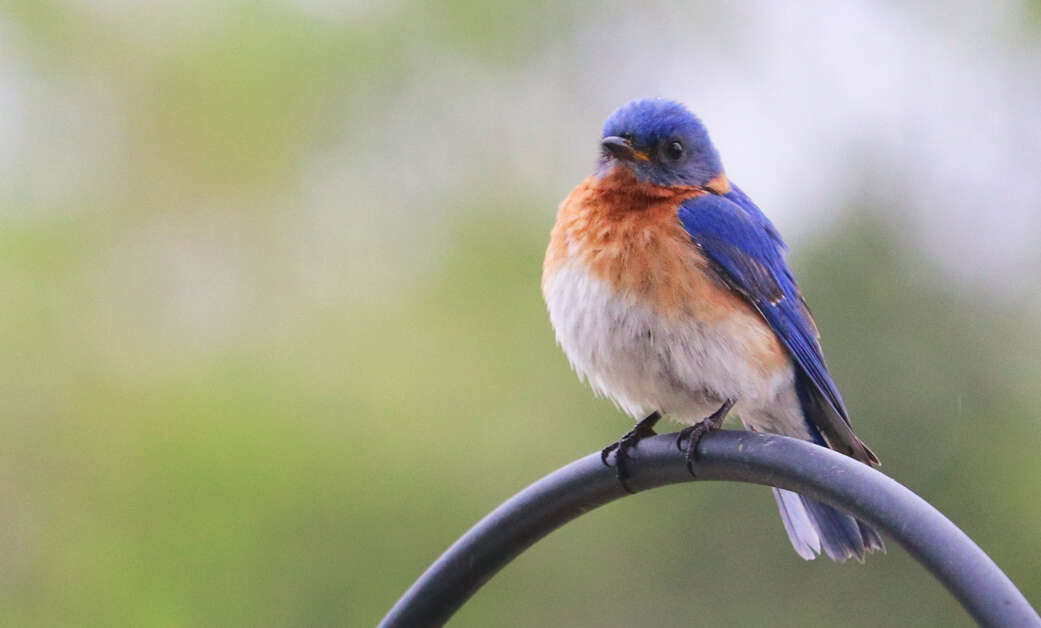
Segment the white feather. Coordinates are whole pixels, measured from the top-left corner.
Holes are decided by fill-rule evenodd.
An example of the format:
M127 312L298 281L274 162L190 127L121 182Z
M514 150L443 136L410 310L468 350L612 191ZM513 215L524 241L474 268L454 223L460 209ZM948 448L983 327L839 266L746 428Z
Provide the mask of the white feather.
M577 373L588 381L597 393L611 398L620 408L638 420L656 410L684 423L696 423L717 409L728 398L736 400L735 409L746 425L767 431L807 438L804 420L793 386L794 372L792 365L768 374L749 357L746 342L749 333L773 333L764 325L752 329L746 317L710 324L694 320L668 321L643 303L617 295L606 283L591 276L574 260L548 277L544 292L556 338Z

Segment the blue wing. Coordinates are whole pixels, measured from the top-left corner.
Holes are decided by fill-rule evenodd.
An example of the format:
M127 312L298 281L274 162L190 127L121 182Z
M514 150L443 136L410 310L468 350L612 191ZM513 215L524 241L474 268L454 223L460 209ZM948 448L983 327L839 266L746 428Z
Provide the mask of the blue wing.
M797 383L807 416L823 433L832 447L866 461L878 462L876 458L853 433L843 400L825 365L818 337L818 331L794 278L784 259L786 247L779 234L767 218L739 188L734 185L727 195L706 194L688 200L679 207L678 217L696 245L704 252L723 281L750 301L762 315L790 353L798 367Z

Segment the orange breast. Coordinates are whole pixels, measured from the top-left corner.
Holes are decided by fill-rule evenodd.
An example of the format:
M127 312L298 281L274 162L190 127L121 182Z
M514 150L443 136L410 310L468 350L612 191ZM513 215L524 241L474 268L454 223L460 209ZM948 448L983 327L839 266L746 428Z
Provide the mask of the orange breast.
M702 189L691 187L664 188L637 181L626 168L618 168L602 178L592 176L579 185L561 204L544 263L543 287L561 267L576 265L593 277L609 285L619 298L651 307L659 316L679 324L693 321L721 326L742 350L743 355L765 373L790 365L788 354L759 312L740 295L730 290L715 274L704 255L693 243L677 215L679 205L685 200L708 192Z
M609 284L618 295L649 305L665 317L692 316L705 321L732 314L735 308L746 310L750 308L743 298L733 293L714 276L704 256L692 242L677 216L678 207L684 200L707 193L698 187L661 187L637 181L626 168L618 168L602 178L592 176L576 187L561 205L544 262L543 283L566 263L578 263L593 276Z

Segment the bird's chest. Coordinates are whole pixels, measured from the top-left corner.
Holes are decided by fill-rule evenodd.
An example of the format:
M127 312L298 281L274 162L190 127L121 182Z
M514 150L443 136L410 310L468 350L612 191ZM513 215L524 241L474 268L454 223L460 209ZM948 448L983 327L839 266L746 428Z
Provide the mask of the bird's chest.
M664 317L688 317L699 314L711 315L710 309L721 298L728 298L725 288L712 277L707 261L691 240L678 218L678 207L685 200L703 192L692 190L665 190L627 181L589 179L576 188L562 204L553 230L544 265L543 285L563 268L579 268L607 286L614 295L648 305Z
M628 212L616 212L580 187L562 204L544 263L543 290L557 339L575 369L599 392L612 398L633 416L656 409L691 416L714 409L723 398L756 395L769 369L764 368L779 346L760 316L716 278L678 219L675 211L682 199L659 199Z

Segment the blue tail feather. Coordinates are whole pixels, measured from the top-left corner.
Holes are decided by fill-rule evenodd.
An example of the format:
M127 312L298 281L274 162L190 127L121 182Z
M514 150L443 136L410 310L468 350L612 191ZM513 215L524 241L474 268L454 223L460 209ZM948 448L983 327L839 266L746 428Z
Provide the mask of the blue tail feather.
M779 507L781 517L790 540L797 553L804 559L813 560L821 551L837 562L844 562L851 557L863 562L865 554L885 549L881 537L872 527L825 504L790 491L774 488L773 492Z

